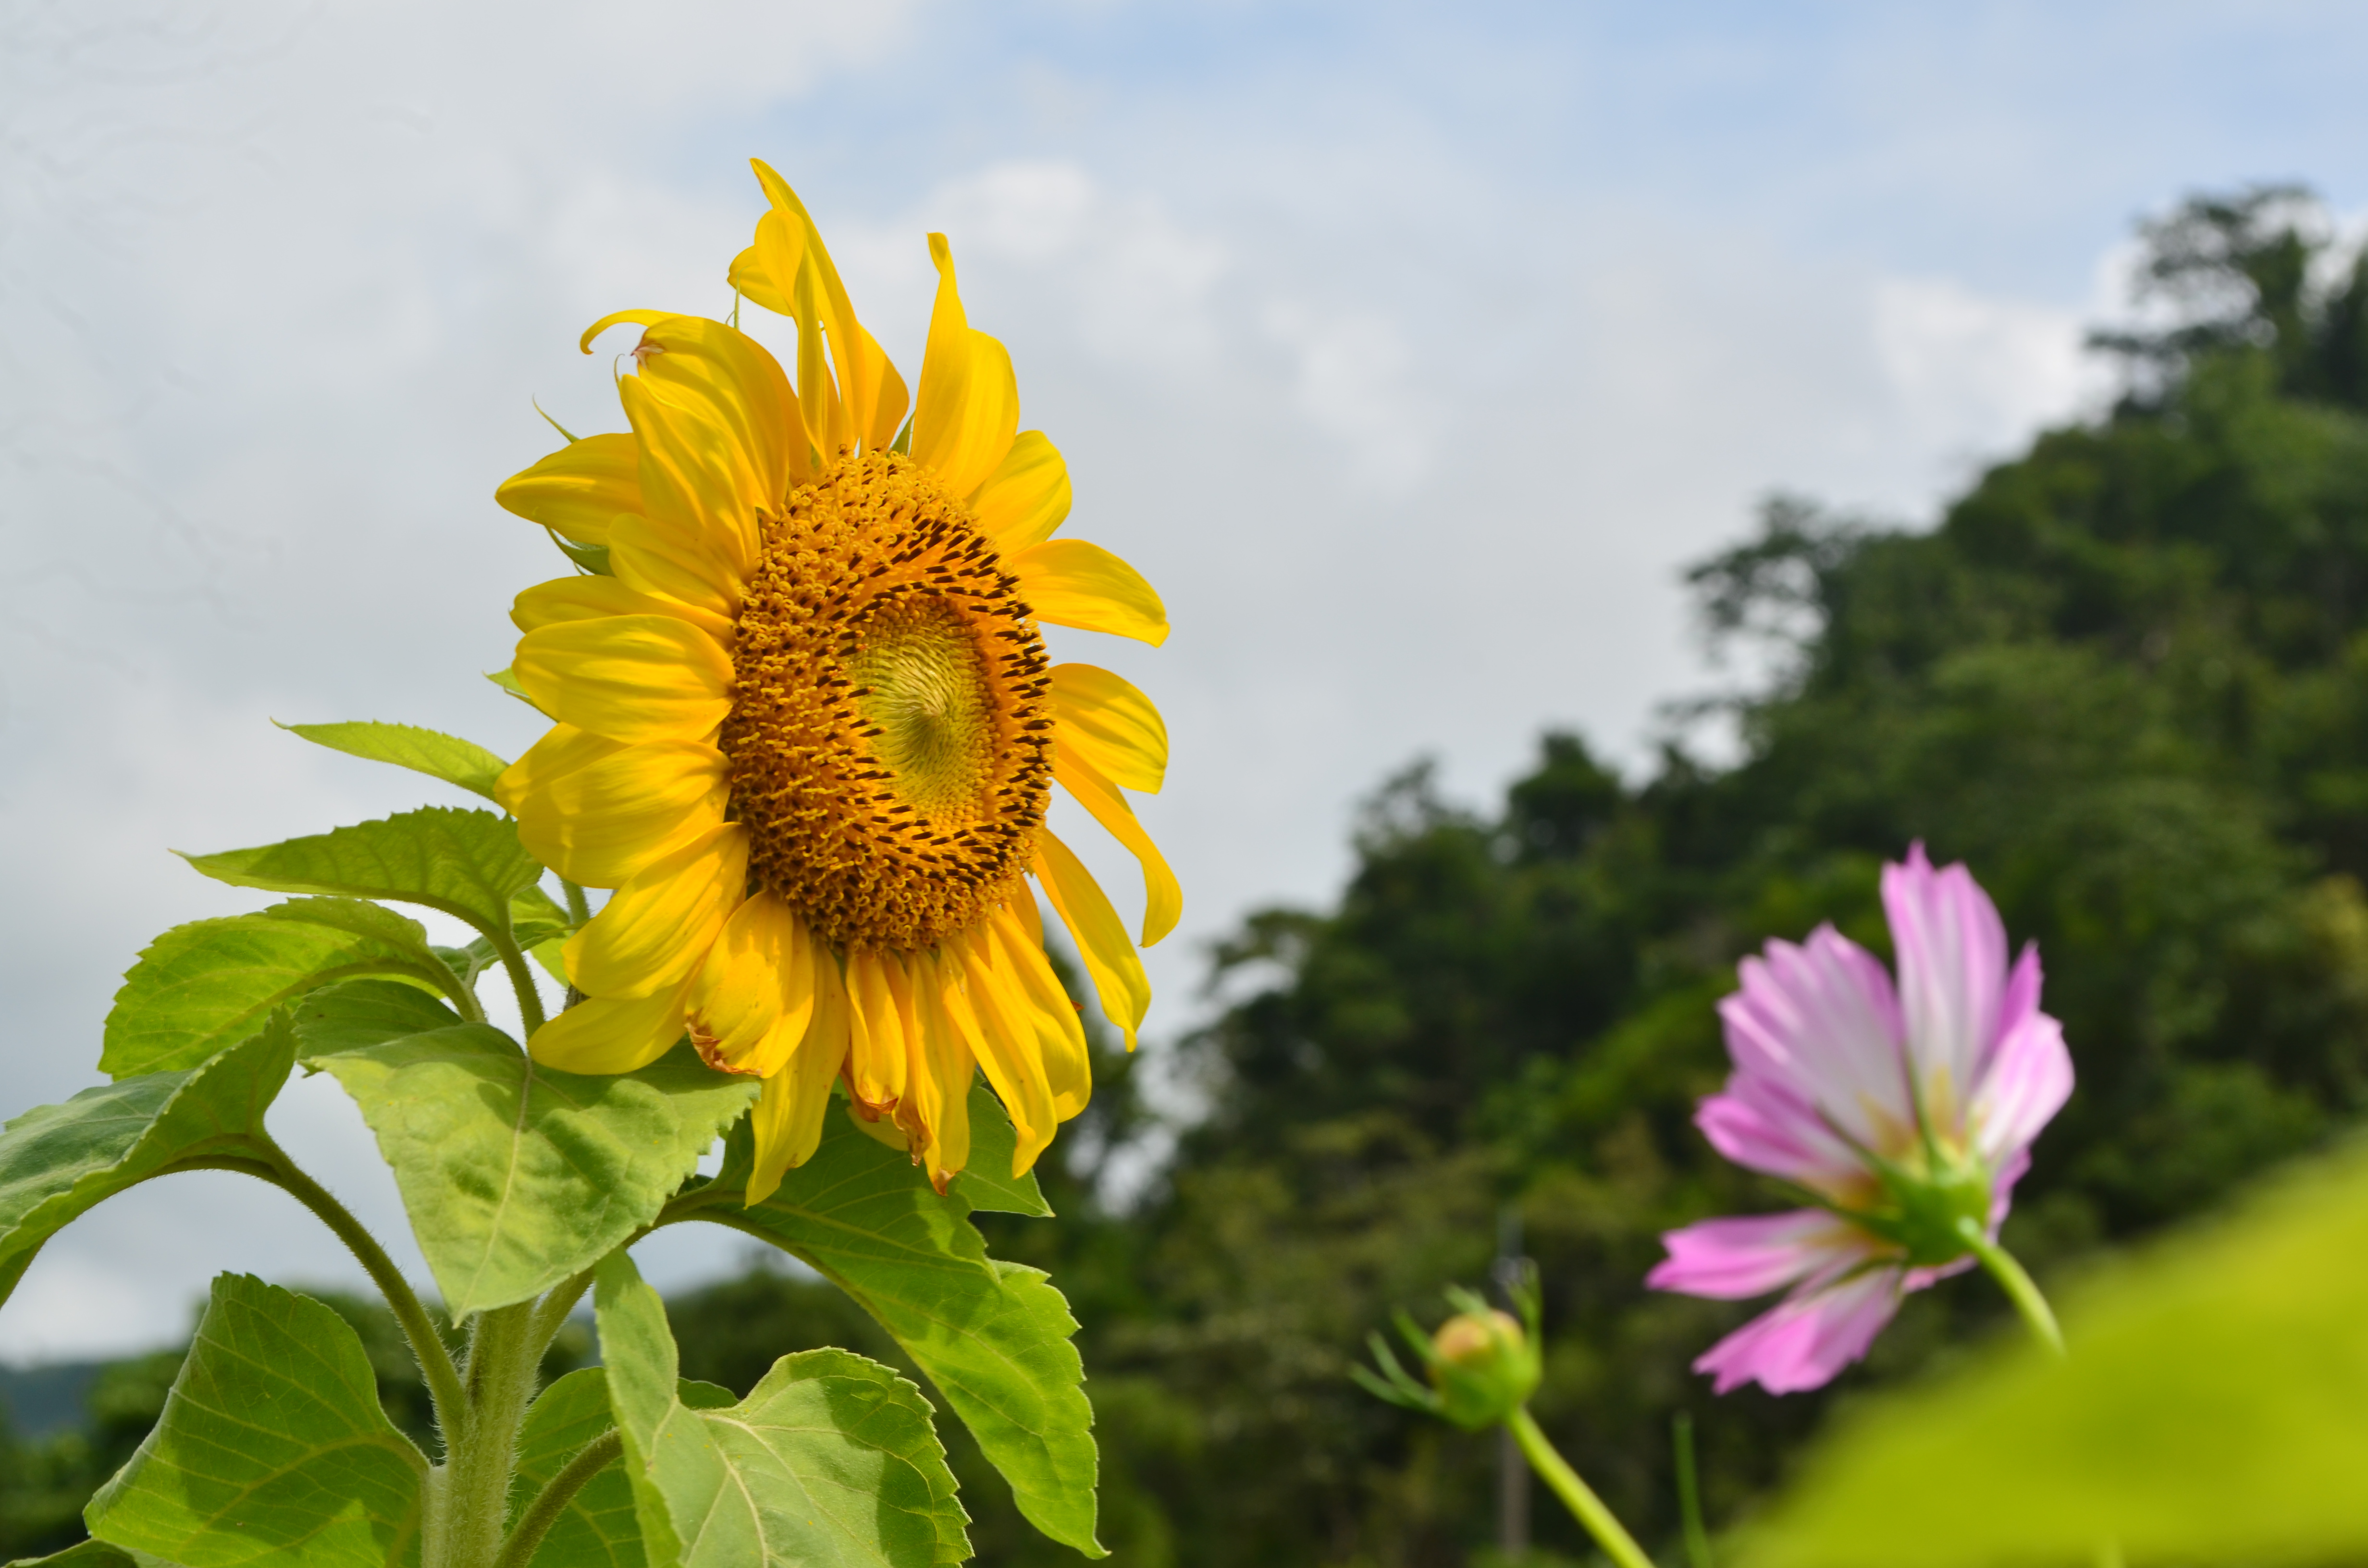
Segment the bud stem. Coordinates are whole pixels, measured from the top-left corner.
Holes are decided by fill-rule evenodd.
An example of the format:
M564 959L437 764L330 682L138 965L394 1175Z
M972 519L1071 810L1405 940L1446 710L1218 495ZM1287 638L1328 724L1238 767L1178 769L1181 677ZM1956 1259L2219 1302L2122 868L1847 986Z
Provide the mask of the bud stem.
M1968 1217L1957 1221L1957 1232L1975 1256L2008 1294L2034 1338L2058 1360L2068 1356L2060 1329L2047 1301L2020 1263L1987 1235L1981 1227Z
M1541 1476L1619 1568L1654 1568L1652 1562L1597 1495L1558 1453L1524 1407L1516 1409L1506 1422L1532 1469Z

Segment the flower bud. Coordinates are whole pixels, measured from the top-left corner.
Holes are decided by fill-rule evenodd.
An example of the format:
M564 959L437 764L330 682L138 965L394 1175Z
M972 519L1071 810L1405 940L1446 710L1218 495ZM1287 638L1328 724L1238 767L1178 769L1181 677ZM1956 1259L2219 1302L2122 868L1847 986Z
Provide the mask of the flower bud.
M1466 1429L1478 1430L1502 1422L1526 1403L1541 1379L1540 1358L1519 1321L1502 1311L1488 1309L1460 1313L1444 1323L1432 1338L1429 1373L1440 1396L1440 1414Z

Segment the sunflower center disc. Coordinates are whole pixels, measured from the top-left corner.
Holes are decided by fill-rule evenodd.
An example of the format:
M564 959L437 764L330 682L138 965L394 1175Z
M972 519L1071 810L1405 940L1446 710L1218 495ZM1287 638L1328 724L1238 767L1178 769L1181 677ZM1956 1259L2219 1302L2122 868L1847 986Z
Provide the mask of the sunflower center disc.
M818 936L838 947L926 948L976 923L990 906L1014 895L1031 856L1050 783L1049 665L1040 634L990 541L927 470L898 455L875 453L846 460L791 496L783 517L763 525L761 560L736 622L734 704L720 739L732 768L732 813L750 829L752 877L799 910Z

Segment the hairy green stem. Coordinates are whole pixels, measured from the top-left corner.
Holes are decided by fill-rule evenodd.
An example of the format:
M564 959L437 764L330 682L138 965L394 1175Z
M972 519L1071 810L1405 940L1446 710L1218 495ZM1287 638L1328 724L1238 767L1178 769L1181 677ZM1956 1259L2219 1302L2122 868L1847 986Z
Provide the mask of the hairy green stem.
M1701 1507L1692 1419L1689 1413L1680 1412L1674 1417L1672 1433L1677 1485L1684 1540L1691 1568L1713 1568L1711 1550Z
M542 1489L521 1515L495 1561L493 1568L521 1568L530 1561L545 1534L583 1486L621 1451L621 1434L613 1428L586 1443Z
M523 1034L529 1040L546 1020L541 995L524 956L511 934L506 930L489 934L489 939L498 954L515 992L520 1011Z
M508 1490L514 1474L518 1432L538 1381L539 1352L529 1344L535 1306L529 1302L482 1312L472 1318L465 1378L466 1405L460 1422L447 1429L448 1457L430 1489L423 1538L422 1568L488 1568L498 1559L507 1522Z
M1523 1406L1506 1420L1530 1465L1546 1483L1619 1568L1655 1568L1650 1559L1591 1489L1563 1459Z
M458 1370L443 1340L416 1294L373 1236L325 1189L302 1171L277 1144L264 1141L264 1157L252 1160L231 1158L193 1162L176 1168L232 1170L255 1176L279 1187L318 1217L347 1248L379 1289L406 1336L428 1389L439 1430L448 1434L467 1405Z
M2067 1353L2059 1326L2044 1297L2018 1261L1988 1237L1980 1225L1969 1217L1957 1220L1958 1234L2009 1296L2034 1338L2055 1358L2063 1360Z
M591 917L586 891L581 885L563 878L561 881L571 923L579 927L587 922Z

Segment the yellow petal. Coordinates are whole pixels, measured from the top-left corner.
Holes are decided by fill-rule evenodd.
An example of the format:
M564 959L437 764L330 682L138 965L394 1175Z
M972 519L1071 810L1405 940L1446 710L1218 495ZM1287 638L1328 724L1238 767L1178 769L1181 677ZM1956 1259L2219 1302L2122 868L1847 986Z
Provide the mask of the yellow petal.
M1056 835L1040 829L1034 868L1077 949L1100 1000L1106 1018L1121 1030L1130 1051L1150 1003L1151 991L1137 952L1109 900L1087 869Z
M631 742L699 738L712 733L730 711L733 670L730 659L709 633L681 619L666 615L638 615L564 621L529 631L519 642L513 673L538 705L564 722L617 740Z
M935 1189L943 1195L952 1176L968 1162L971 1137L967 1098L975 1069L974 1043L978 1028L956 981L934 952L915 952L909 968L919 1047L915 1052L906 1099L898 1111L900 1123L910 1118L924 1130L915 1143L924 1151L927 1170Z
M833 1098L830 1087L848 1054L848 1008L835 959L822 951L815 966L814 1006L804 1033L784 1064L765 1080L758 1104L751 1115L756 1153L746 1201L758 1203L776 1190L786 1170L803 1164L818 1146L825 1115Z
M872 949L852 949L846 955L844 978L849 1008L849 1049L846 1066L849 1093L871 1121L894 1109L905 1092L908 1056L903 1017L890 988L889 971L896 962L893 956Z
M858 324L852 367L870 403L850 405L850 415L866 451L890 448L907 411L910 394L901 376L872 335Z
M1041 929L1031 936L1008 904L981 928L994 945L998 962L992 971L1014 1006L1007 1009L1007 1017L1032 1020L1057 1119L1065 1120L1080 1113L1090 1098L1091 1059L1079 1008L1053 969L1042 944Z
M567 939L564 951L566 972L575 988L596 998L644 997L663 989L677 989L713 944L728 915L746 895L748 830L738 824L726 823L648 867L623 885L591 921Z
M708 1063L722 1070L768 1076L779 1070L805 1032L815 1000L816 948L803 921L775 894L767 890L746 899L728 918L692 980L686 1004L693 1041Z
M768 451L752 451L744 444L746 433L694 401L668 396L669 388L654 373L618 379L619 396L640 443L640 475L645 517L670 538L710 553L725 567L721 582L735 596L758 557L758 515L780 509L785 491L773 485L786 476L786 457L777 436ZM654 366L668 356L654 356Z
M1071 506L1071 486L1064 458L1040 430L1019 433L1001 464L988 477L971 502L980 528L1004 554L1014 554L1050 537L1066 517Z
M520 840L545 866L585 886L615 888L722 823L729 791L725 759L717 748L696 740L626 744L561 723L504 773L496 787L497 799L518 818Z
M723 636L736 623L746 581L723 554L696 534L638 514L620 517L610 537L610 567L617 580L638 592L682 606L686 618Z
M642 341L640 381L668 404L724 433L726 447L710 460L731 475L742 510L733 520L745 528L752 561L757 549L756 514L779 512L787 493L791 449L803 456L806 441L798 427L796 397L779 363L760 344L725 324L683 315L649 327Z
M742 296L782 316L791 314L791 290L803 260L804 234L795 215L772 208L759 219L754 244L735 257L727 273L728 281Z
M996 983L994 949L981 932L973 931L946 948L947 964L961 975L960 1002L966 1009L974 1054L1014 1125L1016 1140L1012 1176L1023 1174L1053 1139L1057 1121L1042 1052L1039 1050L1031 1010Z
M629 434L602 434L584 437L544 458L498 486L494 498L504 508L579 542L595 546L607 543L612 519L618 515L642 511L637 438Z
M1074 749L1055 746L1054 778L1139 860L1146 893L1142 946L1155 945L1172 930L1181 915L1180 885L1163 856L1115 788Z
M888 381L903 387L883 353L874 359L863 351L863 345L878 349L860 326L847 291L809 211L785 181L763 161L752 159L752 166L774 208L794 215L805 233L802 270L813 282L814 312L838 360L839 383L836 394L844 416L851 421L845 433L850 437L864 437L889 415ZM874 446L886 446L886 437L871 440ZM807 384L801 369L800 390L804 393ZM808 430L822 434L810 419ZM809 334L802 324L802 340Z
M1055 750L1071 750L1121 787L1155 794L1162 788L1168 746L1166 726L1155 705L1136 687L1112 672L1080 663L1066 663L1052 669L1052 697L1056 725Z
M683 1036L682 987L675 986L647 997L628 1000L586 999L549 1020L530 1038L529 1051L534 1061L565 1072L586 1074L610 1074L632 1072L663 1057Z
M1164 605L1156 592L1129 563L1100 547L1079 540L1049 540L1019 552L1007 561L1007 567L1021 579L1021 590L1038 620L1133 638L1156 646L1169 634Z
M672 312L646 310L627 310L609 313L586 329L579 341L580 351L587 355L591 353L591 344L595 338L613 325L629 323L647 326L674 318Z
M969 328L959 298L951 250L943 234L931 233L928 245L940 278L923 365L911 445L912 458L934 470L948 490L958 497L968 495L1001 466L1014 441L1019 415L1018 388L1008 352L996 339Z
M678 613L679 606L640 593L612 576L579 574L541 584L521 592L515 600L510 619L524 632L561 622L628 615Z

